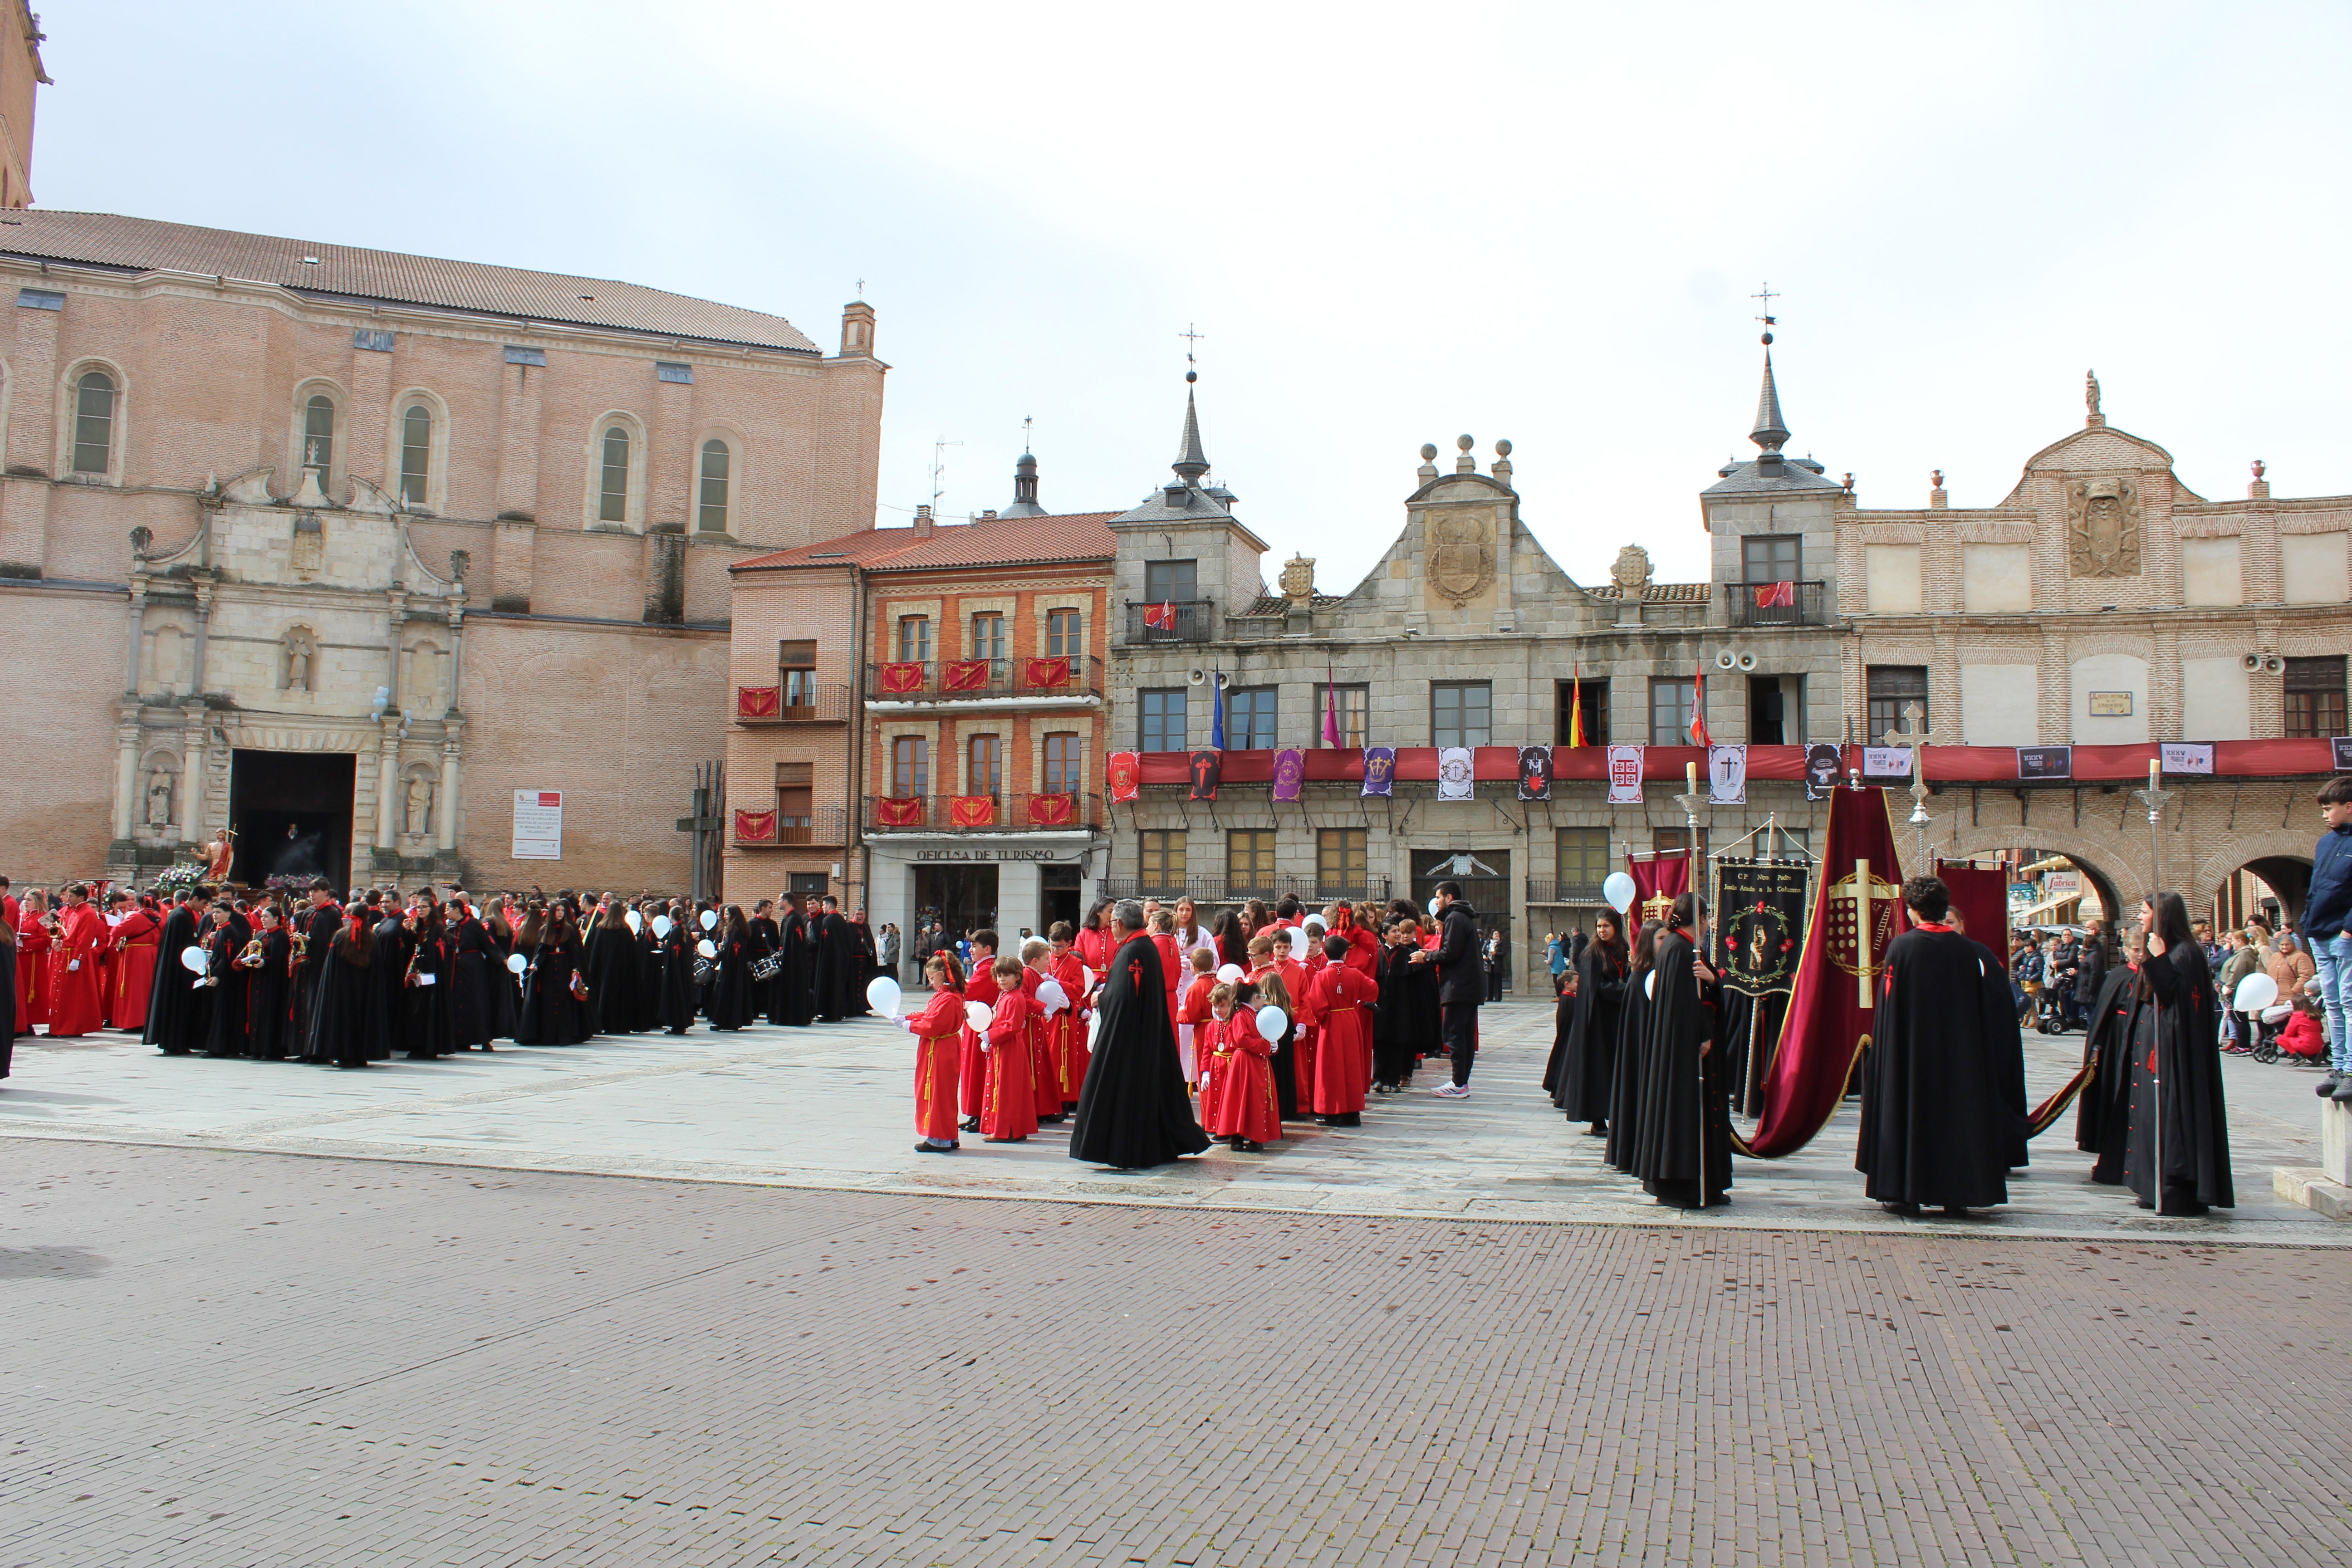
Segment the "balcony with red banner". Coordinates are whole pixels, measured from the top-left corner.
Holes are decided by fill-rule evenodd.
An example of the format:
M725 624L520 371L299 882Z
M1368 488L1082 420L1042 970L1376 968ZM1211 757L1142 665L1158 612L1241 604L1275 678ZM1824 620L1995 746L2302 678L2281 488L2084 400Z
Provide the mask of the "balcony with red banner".
M845 683L814 684L795 682L767 686L739 686L736 689L736 723L743 725L768 725L804 723L846 723L850 717L849 689Z
M867 704L879 706L1027 702L1050 702L1055 706L1094 706L1102 697L1101 660L1091 656L1055 656L1021 658L872 662L866 665L865 697Z
M1821 626L1828 623L1825 583L1819 581L1785 581L1726 584L1724 594L1732 626Z
M744 848L846 846L848 814L844 806L825 806L795 814L775 809L758 810L737 808L731 814L730 843Z
M1099 793L1045 793L940 796L867 796L862 824L868 834L919 833L949 835L977 833L1086 832L1100 828L1102 809Z

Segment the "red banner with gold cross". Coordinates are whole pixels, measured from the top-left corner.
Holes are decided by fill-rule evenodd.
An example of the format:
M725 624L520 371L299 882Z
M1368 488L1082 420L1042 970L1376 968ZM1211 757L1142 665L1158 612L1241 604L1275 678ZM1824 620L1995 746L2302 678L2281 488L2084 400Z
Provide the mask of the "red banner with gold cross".
M761 720L777 718L780 710L781 688L772 686L765 687L739 687L738 691L738 718L747 720Z
M907 827L922 826L925 818L925 799L919 797L882 797L877 800L877 824L885 827Z
M964 795L951 798L950 817L952 826L967 829L992 826L997 823L998 800L992 795Z
M984 659L950 660L943 665L940 686L943 691L968 692L985 690L988 683L990 662Z
M920 691L925 684L925 666L919 662L889 662L880 665L878 685L880 692L895 696Z
M1073 794L1034 795L1029 801L1029 817L1032 825L1041 826L1064 826L1074 823L1076 813L1076 796Z
M1034 658L1026 661L1024 679L1031 689L1045 690L1056 689L1072 684L1072 662L1068 657Z
M774 810L753 810L739 809L734 812L734 837L738 842L761 843L771 841L774 837L778 813Z

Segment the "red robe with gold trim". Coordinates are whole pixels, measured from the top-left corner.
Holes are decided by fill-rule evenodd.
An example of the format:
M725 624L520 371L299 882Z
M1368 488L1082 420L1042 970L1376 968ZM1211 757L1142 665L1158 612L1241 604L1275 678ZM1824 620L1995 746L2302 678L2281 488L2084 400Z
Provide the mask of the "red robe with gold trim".
M152 994L153 970L159 955L161 920L143 908L134 908L112 931L115 956L108 973L107 1026L117 1030L143 1031Z
M979 1034L967 1026L962 1036L959 1097L965 1117L978 1116L984 1102L992 1059ZM981 1002L992 1007L999 996L998 982L986 965L993 960L978 961L963 994L965 1000Z
M916 1040L915 1100L917 1131L925 1138L943 1142L955 1142L958 1130L958 1080L960 1077L965 996L955 990L943 988L934 993L924 1012L908 1018L908 1026Z
M84 1036L103 1027L105 1005L100 963L110 933L102 915L90 904L64 907L58 913L60 930L49 955L49 1021L52 1038Z
M1030 1004L1028 1015L1032 1065L1031 1070L1035 1114L1040 1120L1064 1115L1065 1098L1050 1045L1043 1006L1036 999L1037 988L1048 976L1024 964L1020 979L1022 992Z
M1309 1007L1315 1018L1317 1047L1314 1056L1312 1109L1318 1116L1361 1112L1370 1078L1371 1005L1378 1000L1379 985L1345 963L1328 965L1309 984Z
M987 1031L991 1068L981 1115L982 1135L1000 1141L1024 1138L1037 1131L1036 1102L1032 1076L1035 1058L1032 1043L1034 1005L1024 991L1017 989L1001 995L994 1005L996 1016Z
M1263 1143L1281 1138L1279 1115L1270 1061L1273 1047L1256 1029L1255 1016L1243 1010L1223 1022L1211 1021L1200 1037L1209 1043L1213 1090L1204 1103L1206 1131L1218 1138L1240 1137Z
M1071 1106L1078 1100L1090 1063L1087 1018L1089 1009L1084 988L1084 963L1074 951L1050 962L1051 975L1071 1003L1045 1023L1050 1057L1055 1071L1063 1103Z
M26 910L18 916L16 948L16 1033L29 1036L36 1026L48 1023L49 956L52 945L51 936L39 923L40 917Z

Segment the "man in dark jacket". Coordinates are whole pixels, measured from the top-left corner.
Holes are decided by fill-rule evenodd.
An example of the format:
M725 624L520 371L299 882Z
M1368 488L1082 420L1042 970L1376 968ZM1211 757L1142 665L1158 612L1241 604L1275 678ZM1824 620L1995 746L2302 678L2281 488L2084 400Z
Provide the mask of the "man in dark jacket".
M1465 1099L1477 1034L1477 1012L1486 994L1477 912L1463 897L1459 883L1446 879L1433 889L1441 923L1441 937L1436 950L1414 955L1412 962L1433 962L1438 971L1443 1037L1451 1061L1451 1080L1432 1091L1437 1098Z
M2074 998L2077 1021L2087 1030L2094 1015L2094 1006L2105 980L2107 966L2102 925L2095 920L2089 923L2078 946L2074 967Z
M2347 1038L2347 1025L2352 1025L2352 775L2338 775L2321 787L2317 798L2326 827L2315 847L2313 868L2302 924L2320 983L2327 1038L2331 1048L2331 1069L2322 1079L2316 1092L2342 1101L2352 1101L2352 1038Z

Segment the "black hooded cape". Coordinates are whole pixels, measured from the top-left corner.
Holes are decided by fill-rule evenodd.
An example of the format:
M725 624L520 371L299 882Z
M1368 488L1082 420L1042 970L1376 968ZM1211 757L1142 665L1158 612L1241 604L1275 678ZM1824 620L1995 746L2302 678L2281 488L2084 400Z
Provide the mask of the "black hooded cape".
M1134 936L1113 956L1101 993L1098 1030L1070 1132L1071 1158L1127 1169L1149 1168L1207 1149L1210 1140L1194 1118L1186 1092L1159 950L1148 936Z
M1864 1173L1866 1194L1878 1202L1965 1208L1991 1206L2007 1203L2006 1173L2024 1152L2021 1047L2005 972L1986 949L1958 931L1914 930L1895 938L1885 957L1886 982L1861 1070L1862 1102L1856 1167ZM2011 1098L2010 1058L2017 1056L2015 1103ZM1999 981L1998 993L1985 983L1988 968Z

